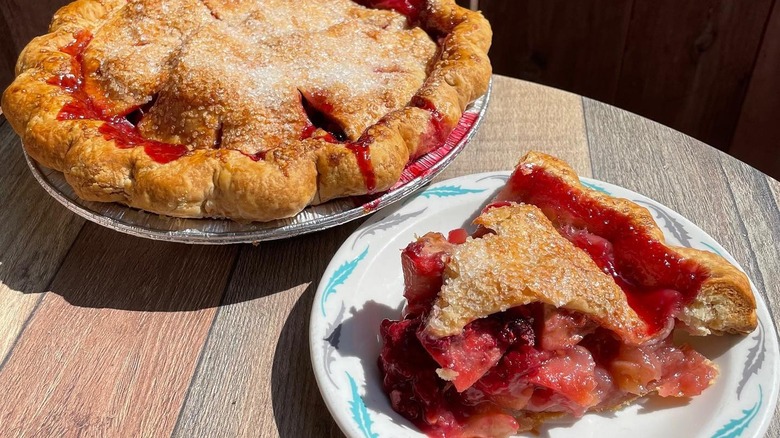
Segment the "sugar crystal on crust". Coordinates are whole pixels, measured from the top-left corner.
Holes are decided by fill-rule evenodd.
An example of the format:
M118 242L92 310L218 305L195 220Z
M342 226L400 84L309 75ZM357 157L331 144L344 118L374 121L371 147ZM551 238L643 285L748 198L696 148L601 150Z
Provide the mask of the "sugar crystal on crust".
M305 207L340 197L378 193L397 183L407 162L439 146L457 124L467 104L486 92L492 68L487 55L491 37L490 25L479 13L457 6L454 0L416 0L412 3L372 0L78 0L57 11L47 34L32 40L19 56L16 79L3 94L2 110L32 159L44 166L62 172L77 196L87 201L118 202L151 212L180 217L225 217L239 220L266 221L294 216Z
M436 53L436 45L423 30L407 26L404 17L389 11L367 9L351 1L229 1L168 0L136 2L121 10L97 31L85 57L89 67L87 80L94 82L96 88L117 102L116 112L157 99L140 128L146 137L165 142L185 144L197 149L218 146L251 154L288 144L292 147L300 140L302 131L309 122L300 100L306 99L335 122L351 141L386 114L405 106L426 79L428 67ZM183 19L177 10L189 10Z
M494 232L456 246L449 259L444 274L444 283L427 323L426 331L433 336L440 337L459 334L465 325L474 320L518 306L535 302L542 302L558 308L565 308L586 314L630 343L637 343L646 337L646 325L627 303L624 293L611 278L601 271L586 253L578 249L558 233L541 211L533 205L516 205L491 209L479 216L474 222Z

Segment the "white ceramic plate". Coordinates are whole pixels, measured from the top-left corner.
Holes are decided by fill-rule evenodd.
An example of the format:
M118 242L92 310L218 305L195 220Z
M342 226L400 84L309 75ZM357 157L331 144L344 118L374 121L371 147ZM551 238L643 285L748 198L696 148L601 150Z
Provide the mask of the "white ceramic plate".
M320 205L308 207L292 218L263 223L259 222L246 223L217 219L184 219L158 215L118 204L84 201L77 196L60 172L40 166L25 153L27 163L36 179L48 193L70 210L88 220L121 232L149 239L199 244L253 243L266 240L280 239L322 230L345 223L374 212L404 198L426 184L439 173L446 168L472 139L484 117L492 90L492 79L486 93L467 108L456 127L440 147L410 163L403 172L399 182L384 193L356 198L342 198Z
M313 368L322 396L336 421L347 436L357 438L423 436L412 424L393 411L382 389L377 363L379 351L378 328L383 318L398 319L403 303L400 251L418 235L431 231L447 232L455 228L469 226L474 216L506 181L509 172L472 175L437 183L397 206L384 210L361 226L341 247L326 270L316 293L310 321L310 346ZM721 374L716 383L700 396L688 401L649 398L616 413L586 415L577 421L565 420L548 424L542 430L542 437L660 437L713 438L762 437L772 419L780 385L780 366L777 335L767 306L757 292L759 328L749 336L689 338L696 349L718 364ZM717 252L736 265L735 260L711 237L676 212L646 197L613 185L583 178L583 183L616 196L630 199L648 208L664 231L669 243Z

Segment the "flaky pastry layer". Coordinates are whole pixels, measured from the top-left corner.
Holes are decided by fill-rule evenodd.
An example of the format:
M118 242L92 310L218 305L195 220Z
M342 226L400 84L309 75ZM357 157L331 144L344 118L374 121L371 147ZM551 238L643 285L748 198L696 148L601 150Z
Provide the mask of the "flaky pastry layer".
M602 272L589 256L560 235L540 209L531 205L520 204L488 209L473 222L492 232L455 246L445 266L444 283L426 323L426 332L436 338L460 334L467 323L518 306L538 302L583 313L615 333L628 343L638 344L648 338L646 325L630 307L623 292L611 277Z
M633 228L644 231L653 239L663 244L667 253L681 260L690 260L704 269L707 275L692 300L683 307L681 312L676 316L692 334L699 335L732 333L733 334L744 334L752 332L757 327L756 302L748 277L735 266L717 254L692 248L674 246L666 244L664 235L648 210L627 199L613 197L583 185L572 168L562 160L543 153L531 151L519 161L515 171L527 174L537 171L542 171L557 179L568 187L569 193L575 193L583 200L591 202L603 211L611 211L628 218ZM496 200L517 200L509 184L497 195Z

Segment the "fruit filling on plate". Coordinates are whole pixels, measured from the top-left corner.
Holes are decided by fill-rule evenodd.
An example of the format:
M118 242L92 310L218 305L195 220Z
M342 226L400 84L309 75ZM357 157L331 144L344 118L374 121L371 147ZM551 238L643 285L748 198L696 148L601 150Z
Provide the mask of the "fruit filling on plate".
M562 162L542 154L531 153L523 159L505 187L475 221L477 231L454 230L447 236L430 232L410 244L401 252L407 305L400 321L385 320L379 329L383 345L379 360L383 385L393 408L431 437L501 437L538 428L547 419L565 415L580 417L586 412L617 409L640 397L653 393L663 397L694 397L713 383L718 373L716 365L688 345L672 342L675 327L696 335L751 332L755 327L755 302L744 274L719 257L694 250L669 246L646 210L626 200L615 199L581 186L572 170Z

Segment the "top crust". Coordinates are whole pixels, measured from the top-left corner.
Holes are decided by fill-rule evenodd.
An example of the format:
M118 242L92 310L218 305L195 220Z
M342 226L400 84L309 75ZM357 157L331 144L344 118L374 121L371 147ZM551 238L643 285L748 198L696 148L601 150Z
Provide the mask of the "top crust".
M397 181L408 160L428 151L443 132L431 132L433 126L447 134L456 124L467 104L486 92L491 70L487 54L491 37L490 27L481 14L457 6L453 0L428 0L418 18L420 28L408 26L406 17L392 11L366 8L350 0L263 1L255 0L78 0L56 12L48 34L34 39L19 56L16 79L3 95L2 109L32 158L45 166L61 171L79 196L89 201L118 202L153 212L180 217L217 217L264 221L293 216L308 205L339 197L384 191ZM82 87L104 114L103 119L57 116L75 97L51 78L75 75L73 58L63 51L82 30L93 34L78 68L84 70ZM143 117L134 129L143 139L186 146L186 154L167 163L152 159L142 146L128 147L104 132L106 117L121 116L143 107ZM324 113L343 131L344 142L328 140L322 128L302 136L309 121L300 100ZM341 47L341 41L356 34L360 40L355 47ZM326 63L334 68L339 60L344 64L333 73L315 67ZM306 55L309 64L295 64L297 58ZM441 37L436 45L425 32ZM290 65L289 70L273 70L278 65ZM368 69L375 79L368 79L361 68Z
M582 185L574 170L565 162L549 155L532 151L525 155L518 164L515 172L529 172L540 169L565 183L573 191L580 192L584 198L595 202L602 210L611 210L628 217L634 228L644 230L654 239L663 244L669 253L684 259L690 259L705 269L708 273L694 299L676 316L692 334L699 335L732 333L733 334L744 334L752 332L757 327L756 302L749 281L744 273L718 255L697 249L666 245L664 235L648 210L626 199L612 197ZM497 195L497 200L514 199L509 186Z
M426 326L427 333L437 338L459 334L469 322L510 308L535 302L540 302L586 314L602 326L613 331L627 343L639 344L648 338L646 325L628 304L624 294L611 277L601 271L591 258L559 234L542 212L536 206L521 204L490 209L479 216L474 223L494 232L455 246L445 267L443 287L435 302Z

